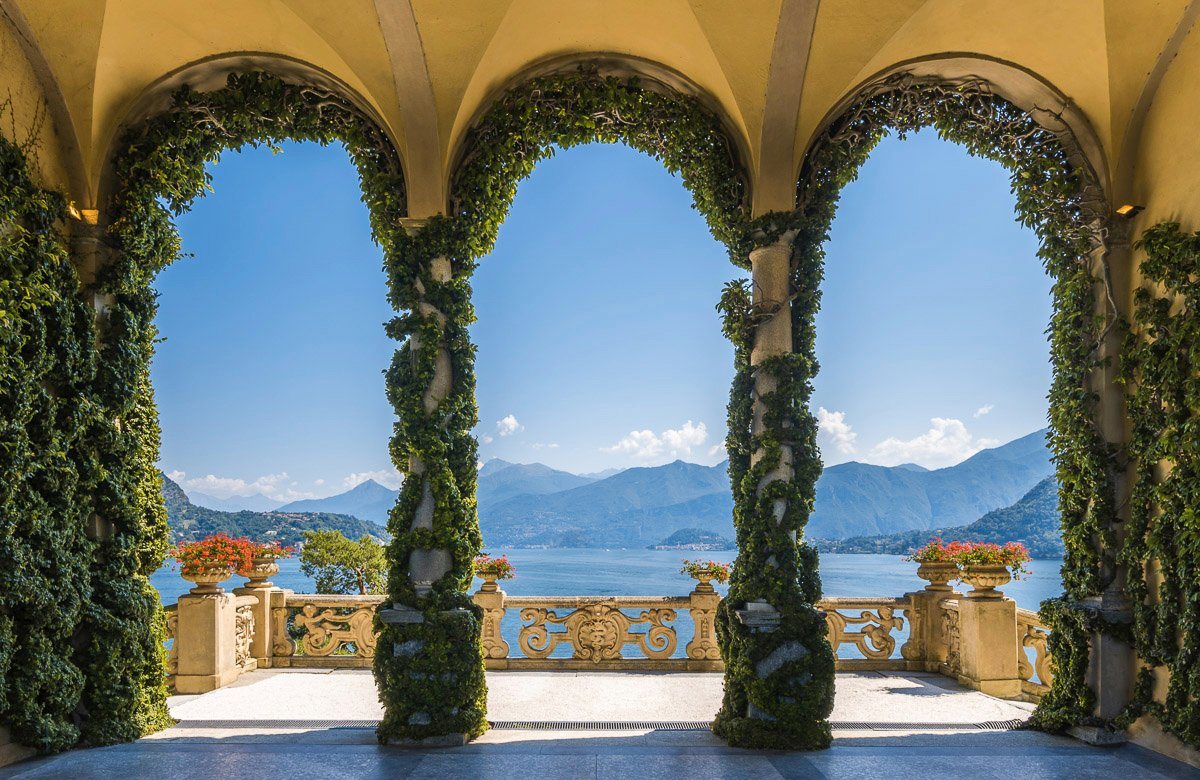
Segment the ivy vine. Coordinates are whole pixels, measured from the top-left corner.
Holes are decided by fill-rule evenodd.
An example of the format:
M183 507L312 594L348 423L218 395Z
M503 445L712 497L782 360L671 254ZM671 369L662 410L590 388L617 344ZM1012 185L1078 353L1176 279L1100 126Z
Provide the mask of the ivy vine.
M0 137L0 474L0 600L0 722L8 726L15 741L46 753L66 749L79 742L85 683L85 658L72 643L94 596L90 566L96 546L83 535L98 474L90 448L90 435L100 421L89 390L96 370L89 309L78 294L79 282L60 231L66 216L66 201L60 194L43 189L35 182L28 160L32 147Z
M1102 191L1094 172L1073 150L1066 129L1052 132L1027 113L992 92L984 81L969 79L953 83L901 73L883 80L864 91L853 105L825 127L808 151L797 187L798 209L793 247L793 328L796 354L803 357L809 380L817 368L811 339L825 245L842 187L854 179L874 146L891 131L902 137L921 128L932 127L941 138L964 146L970 154L997 161L1009 170L1018 221L1040 238L1039 256L1053 280L1054 312L1048 329L1053 375L1049 396L1050 443L1057 474L1062 528L1066 550L1062 571L1065 596L1043 604L1043 617L1053 629L1054 685L1037 710L1034 721L1048 728L1060 728L1090 716L1091 693L1085 681L1088 635L1080 628L1090 619L1077 602L1102 592L1110 581L1116 557L1114 480L1119 470L1116 453L1097 427L1097 396L1089 382L1102 361L1101 347L1108 330L1121 323L1109 293L1102 297L1111 304L1102 316L1096 310L1097 291L1107 291L1107 274L1093 275L1093 258L1102 251L1107 219Z
M1131 496L1131 514L1120 556L1129 573L1126 589L1134 608L1132 641L1143 666L1133 701L1121 720L1127 723L1142 714L1154 715L1166 730L1193 747L1200 748L1200 515L1196 514L1200 505L1200 387L1195 379L1200 333L1200 234L1183 232L1176 222L1163 222L1145 231L1135 246L1147 255L1139 268L1146 284L1135 291L1134 328L1126 336L1121 373L1128 390L1128 409L1133 425L1128 454L1138 468ZM1155 668L1164 669L1170 677L1161 701L1154 696Z

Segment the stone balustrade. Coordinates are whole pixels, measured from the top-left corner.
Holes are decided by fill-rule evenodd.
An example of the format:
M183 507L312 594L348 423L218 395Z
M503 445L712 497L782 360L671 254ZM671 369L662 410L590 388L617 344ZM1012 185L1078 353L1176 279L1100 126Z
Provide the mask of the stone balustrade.
M1022 610L996 590L981 598L962 595L941 582L899 597L825 598L816 605L824 612L839 670L936 671L978 690L998 696L1036 701L1047 690L1051 676L1046 627L1034 612ZM717 671L724 669L715 637L716 609L722 597L706 582L685 596L557 597L511 596L489 581L472 597L483 613L481 643L487 669ZM178 691L199 692L230 683L244 670L272 667L331 668L370 668L376 649L375 614L384 596L301 594L260 583L232 594L189 594L167 607L168 669Z

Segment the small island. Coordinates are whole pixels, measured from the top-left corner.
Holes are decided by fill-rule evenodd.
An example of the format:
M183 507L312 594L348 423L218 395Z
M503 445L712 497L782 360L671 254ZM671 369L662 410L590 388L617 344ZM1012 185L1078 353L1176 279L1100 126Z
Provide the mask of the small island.
M736 543L718 534L700 529L692 528L685 528L677 531L661 542L655 545L650 545L647 549L666 550L719 551L736 549Z

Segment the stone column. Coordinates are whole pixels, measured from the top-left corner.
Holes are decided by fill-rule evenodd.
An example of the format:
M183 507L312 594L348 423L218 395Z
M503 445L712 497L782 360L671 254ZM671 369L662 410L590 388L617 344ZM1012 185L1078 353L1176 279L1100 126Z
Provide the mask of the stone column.
M1018 657L1021 652L1016 623L1016 602L1001 595L997 598L973 598L969 595L959 600L961 648L960 652L961 664L960 683L986 694L1002 698L1018 698L1021 694L1021 683L1018 673Z
M283 594L283 590L265 579L272 574L267 574L262 577L251 576L245 586L234 589L233 594L240 596L254 596L258 601L249 608L253 618L254 630L250 645L250 653L257 663L257 668L270 668L273 662L274 630L274 622L272 613L275 593ZM269 566L278 572L278 566L273 563Z
M392 303L409 314L394 321L392 335L408 344L399 351L388 374L401 383L389 387L389 395L400 418L391 451L406 474L398 505L388 525L395 537L389 549L389 600L377 614L381 637L373 666L385 713L376 735L388 744L442 746L462 744L486 730L486 685L480 640L481 614L468 593L471 557L478 552L479 543L473 496L476 472L476 446L468 431L475 421L474 379L469 358L469 286L455 275L443 231L428 235L420 220L405 221L409 237L390 259ZM434 230L445 230L443 221Z
M502 623L505 613L505 605L506 594L494 580L487 580L472 597L473 602L483 610L481 637L485 663L488 668L503 668L507 666L507 659L510 648L502 634Z
M815 429L808 411L806 384L795 381L805 364L788 360L796 348L792 310L793 284L816 284L817 278L794 280L792 265L792 231L750 251L754 334L749 357L753 390L750 427L750 470L743 478L736 474L735 494L739 549L729 595L718 609L718 632L726 666L724 702L714 724L714 732L734 745L751 748L812 749L827 747L831 738L827 719L832 707L834 659L823 614L816 610L815 559L807 548L797 548L798 531L807 519L806 497L812 493L816 469L808 468L796 473L794 446L815 447Z
M236 661L236 596L223 592L206 594L184 594L178 599L176 637L178 665L174 680L176 690L182 694L204 693L236 681L240 671Z

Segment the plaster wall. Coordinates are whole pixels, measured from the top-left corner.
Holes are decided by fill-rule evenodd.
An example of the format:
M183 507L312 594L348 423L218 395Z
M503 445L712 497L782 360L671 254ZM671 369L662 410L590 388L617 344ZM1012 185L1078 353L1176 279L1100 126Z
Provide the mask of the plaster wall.
M49 110L45 93L34 69L26 55L19 35L4 15L0 13L0 103L7 104L0 112L0 135L18 144L25 144L36 133L37 146L32 155L44 187L68 191L68 180L62 153L62 143Z

